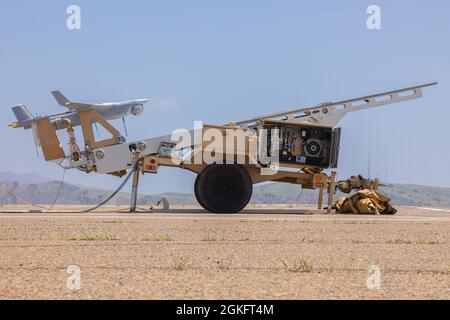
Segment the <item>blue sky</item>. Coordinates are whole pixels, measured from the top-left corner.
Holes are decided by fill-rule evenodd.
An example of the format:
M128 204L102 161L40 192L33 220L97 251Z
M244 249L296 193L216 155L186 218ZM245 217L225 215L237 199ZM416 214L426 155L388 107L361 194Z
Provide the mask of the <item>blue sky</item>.
M49 92L58 88L74 101L96 102L160 96L160 103L147 107L142 116L128 119L129 141L170 133L174 128L191 128L194 120L217 123L243 119L257 115L317 104L321 102L351 98L438 80L440 86L426 89L424 99L348 115L340 125L343 129L339 173L340 177L367 172L367 156L371 153L372 173L383 178L388 171L388 181L444 186L450 187L450 149L448 145L450 109L450 3L445 1L235 1L0 1L0 133L2 137L1 169L16 172L37 172L53 178L61 177L62 169L36 158L31 132L8 128L7 124L15 120L9 107L22 102L34 113L47 114L62 111ZM142 192L178 191L192 192L193 174L177 169L163 168L157 176L149 175L142 179ZM117 178L85 174L74 171L68 174L67 181L111 188L121 183ZM381 7L382 30L371 31L366 28L366 9L371 3ZM75 3L81 7L81 30L66 29L66 7Z

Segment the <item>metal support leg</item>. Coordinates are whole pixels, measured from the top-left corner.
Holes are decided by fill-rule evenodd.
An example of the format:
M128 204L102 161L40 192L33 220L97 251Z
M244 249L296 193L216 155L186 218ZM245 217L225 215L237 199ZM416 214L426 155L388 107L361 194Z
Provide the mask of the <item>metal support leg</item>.
M129 212L132 213L136 212L137 201L138 189L139 179L140 169L140 165L138 165L137 169L134 171L132 184L132 188L130 204L130 208ZM139 153L135 153L134 158L135 161L139 161Z
M318 208L320 211L323 207L323 200L324 192L324 188L320 188L319 191L318 204Z
M332 208L334 196L336 188L336 177L337 173L336 172L332 172L330 177L330 181L328 191L328 202L327 213L331 213L332 212Z

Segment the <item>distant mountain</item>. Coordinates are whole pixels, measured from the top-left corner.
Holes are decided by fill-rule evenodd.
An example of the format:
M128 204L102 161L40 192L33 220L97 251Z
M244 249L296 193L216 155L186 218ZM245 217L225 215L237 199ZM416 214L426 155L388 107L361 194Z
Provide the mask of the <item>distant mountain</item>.
M392 199L392 203L400 205L417 206L426 206L433 207L450 208L450 188L426 186L405 184L389 184L385 187L381 187L380 191L388 196Z
M8 190L28 201L35 204L52 204L60 187L60 181L52 181L38 174L16 174L5 172L0 172L0 204L22 204L22 202L12 195ZM380 188L380 192L391 198L394 205L441 207L450 208L450 188L446 188L401 184L391 184ZM291 204L295 203L312 204L317 203L318 195L318 190L301 190L300 186L296 185L280 183L264 183L255 186L251 203L256 204ZM64 183L57 204L73 204L94 205L99 203L108 197L113 191L93 187ZM141 194L138 198L139 205L153 205L163 197L167 198L169 203L178 205L183 204L198 204L193 194L179 193L163 193L161 194L147 195ZM120 192L107 204L118 205L128 205L130 198L130 193ZM335 199L346 195L339 192L335 195Z
M24 204L16 196L34 204L50 204L54 202L61 185L60 181L52 181L39 184L21 184L16 182L0 183L0 204ZM64 183L56 204L73 204L94 205L99 203L111 195L112 190L107 190L74 184ZM138 201L139 205L153 205L163 197L167 198L170 204L195 204L196 202L193 196L189 194L177 193L163 193L152 195L138 195ZM118 205L124 205L130 202L130 193L120 192L107 204Z
M391 198L392 204L406 206L424 206L450 208L450 188L435 187L404 184L389 184L384 187L380 187L379 192ZM304 190L300 196L301 188L297 185L278 183L267 183L255 187L253 197L251 201L253 203L278 204L283 203L294 203L315 204L318 200L318 191L314 190ZM342 197L349 196L340 192L336 192L335 199Z
M25 173L21 174L4 171L0 171L0 183L15 182L17 182L21 184L39 184L50 181L52 179L49 179L39 174L35 173Z
M299 203L310 204L317 203L317 195L318 191L310 190L302 190L300 186L298 185L282 183L274 183L270 182L268 183L264 183L254 186L252 198L250 202L256 204L284 204Z

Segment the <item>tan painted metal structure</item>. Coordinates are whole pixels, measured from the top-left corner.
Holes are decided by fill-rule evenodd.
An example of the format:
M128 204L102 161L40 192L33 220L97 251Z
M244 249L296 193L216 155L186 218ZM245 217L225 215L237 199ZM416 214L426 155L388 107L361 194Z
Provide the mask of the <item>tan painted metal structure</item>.
M65 157L64 151L56 134L56 130L52 126L50 122L49 118L43 118L36 121L34 125L40 140L40 145L46 161L61 159Z
M336 184L336 171L328 175L322 172L322 169L314 166L298 164L283 164L283 166L294 168L301 171L292 171L278 170L272 175L261 175L261 168L257 165L250 165L248 152L251 144L255 143L256 136L252 135L246 135L245 149L239 149L237 144L233 144L236 148L230 149L224 144L223 148L225 151L222 155L224 164L226 161L227 153L234 156L245 155L246 163L244 166L254 184L268 181L288 183L300 185L304 189L320 189L318 208L322 210L323 204L323 195L325 191L328 193L327 208L327 212L331 213ZM159 166L179 167L199 174L209 165L204 163L196 164L194 160L198 153L208 152L211 141L203 139L201 147L191 154L189 158L182 161L178 161L172 158L157 156L150 156L144 157L141 167L142 173L157 173ZM246 131L250 129L237 127L232 124L224 126L205 124L203 130L208 130L215 129L222 133L223 137L222 141L225 143L227 134L229 134L229 130L242 130Z
M121 136L120 132L116 129L106 120L98 113L94 110L90 110L86 111L79 111L79 117L84 139L86 145L93 149L100 148L117 144ZM107 131L111 133L112 137L108 139L97 141L94 136L92 125L95 122L99 124L104 127Z
M203 136L208 129L218 131L226 141L230 132L254 132L260 124L265 122L275 124L284 125L324 127L332 129L348 112L356 111L398 102L410 100L422 97L422 88L436 84L432 83L350 100L321 104L314 107L273 114L220 126L216 125L203 125L201 132L202 141L195 143L186 142L181 148L192 148L192 152L188 157L183 159L171 158L161 154L160 149L162 144L171 142L171 136L166 136L148 139L132 143L126 143L118 130L116 129L95 110L80 110L78 114L82 130L85 149L74 160L73 151L79 150L69 121L63 121L63 126L59 127L52 125L49 116L33 120L33 128L37 135L36 142L41 147L46 161L61 161L67 159L71 162L67 168L77 168L86 172L93 172L106 173L121 176L129 169L135 167L136 161L140 163L133 180L133 192L132 207L136 205L137 188L139 172L146 173L158 173L158 166L166 166L183 168L199 174L209 165L205 162L195 163L195 156L209 149L211 141ZM275 170L273 174L265 175L261 174L261 165L252 161L249 151L256 142L257 136L248 134L244 145L234 144L231 150L227 144L223 145L223 160L230 160L226 157L231 154L233 158L243 154L246 160L243 166L248 173L253 183L272 181L296 184L301 185L305 189L319 189L319 208L323 208L324 192L328 192L327 205L330 213L336 186L336 171L329 174L323 173L323 168L317 166L298 163L282 163L291 170ZM67 128L69 136L72 155L66 156L56 133L60 128ZM97 123L102 126L111 134L111 138L97 141L94 136L92 124Z

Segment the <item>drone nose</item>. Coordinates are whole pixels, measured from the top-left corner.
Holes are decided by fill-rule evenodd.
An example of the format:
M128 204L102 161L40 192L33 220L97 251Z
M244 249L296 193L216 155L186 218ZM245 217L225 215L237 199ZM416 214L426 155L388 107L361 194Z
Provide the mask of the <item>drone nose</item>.
M136 101L140 103L143 104L144 104L150 101L150 99L140 99Z

